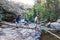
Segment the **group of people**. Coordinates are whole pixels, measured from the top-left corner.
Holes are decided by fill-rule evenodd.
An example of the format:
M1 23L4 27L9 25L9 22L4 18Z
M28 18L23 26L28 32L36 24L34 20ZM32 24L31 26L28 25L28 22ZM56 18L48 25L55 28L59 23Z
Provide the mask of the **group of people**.
M22 15L20 13L18 16L17 14L16 21L18 24L21 20ZM29 22L29 20L28 13L25 18L25 20L28 24Z
M16 21L18 24L21 20L21 16L22 16L20 13L18 16L17 14ZM25 19L26 23L30 24L29 23L29 18L27 13ZM38 23L38 17L37 15L34 19L34 22L37 23Z

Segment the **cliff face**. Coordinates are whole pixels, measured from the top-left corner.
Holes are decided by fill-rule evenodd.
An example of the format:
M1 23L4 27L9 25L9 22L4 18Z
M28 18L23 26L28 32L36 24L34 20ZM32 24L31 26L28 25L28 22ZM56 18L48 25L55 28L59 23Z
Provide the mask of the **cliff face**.
M6 4L6 0L0 0L0 4Z
M13 14L16 14L16 15L22 13L22 12L27 12L27 10L26 9L24 9L24 7L22 7L22 5L20 5L19 3L16 3L12 1L7 1L7 0L0 0L0 6L1 6L0 8L2 7L2 9L0 11L2 10L4 15L5 15L5 13L8 13L9 14L10 13L11 16L11 13ZM13 18L9 17L8 15L6 18L3 19L3 20L8 20L8 18L7 17L9 17L10 18L9 21L12 21ZM26 7L27 5L25 7ZM11 12L11 13L10 12Z
M0 1L0 6L2 6L5 10L16 13L20 13L21 11L22 10L24 9L21 9L21 5L20 7L18 3L14 3L13 1L1 0Z
M0 15L4 16L1 18L0 19L1 20L11 22L13 22L14 18L15 19L17 11L16 10L16 9L5 0L0 0Z

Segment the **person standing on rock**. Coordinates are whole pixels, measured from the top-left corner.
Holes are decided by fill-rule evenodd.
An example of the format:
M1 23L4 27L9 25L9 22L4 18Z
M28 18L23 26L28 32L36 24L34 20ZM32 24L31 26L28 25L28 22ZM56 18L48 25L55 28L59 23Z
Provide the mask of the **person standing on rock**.
M26 23L24 24L29 25L29 15L27 13L25 19Z
M16 28L20 27L21 25L21 14L19 14L18 16L17 14L16 21Z
M34 20L35 26L36 29L37 27L38 22L39 23L38 15L37 15Z

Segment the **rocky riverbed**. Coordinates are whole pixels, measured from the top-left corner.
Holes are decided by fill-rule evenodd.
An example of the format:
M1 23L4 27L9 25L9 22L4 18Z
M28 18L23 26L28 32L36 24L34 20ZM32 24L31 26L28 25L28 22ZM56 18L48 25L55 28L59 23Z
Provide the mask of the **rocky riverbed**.
M41 33L40 28L39 30L39 26L38 29L35 30L35 25L34 27L34 23L33 25L31 24L30 23L29 28L34 28L34 29L28 29L28 27L22 24L21 25L23 28L16 28L5 25L1 26L0 29L0 40L39 40ZM15 25L17 24L10 23L6 23L11 25ZM25 26L27 28L24 28ZM7 26L7 27L6 28L6 26ZM5 27L5 28L4 29L4 27Z

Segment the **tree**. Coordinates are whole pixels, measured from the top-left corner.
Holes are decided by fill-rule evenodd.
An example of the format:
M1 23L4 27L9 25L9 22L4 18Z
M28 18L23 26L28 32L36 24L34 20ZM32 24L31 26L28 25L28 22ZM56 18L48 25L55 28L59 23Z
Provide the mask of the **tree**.
M47 20L48 22L51 21L51 22L55 21L59 18L60 14L59 16L60 12L59 9L60 11L59 4L59 0L46 0L46 3L42 3L41 1L35 4L34 7L34 11L35 13L33 14L38 14L39 16L40 21L42 21Z

